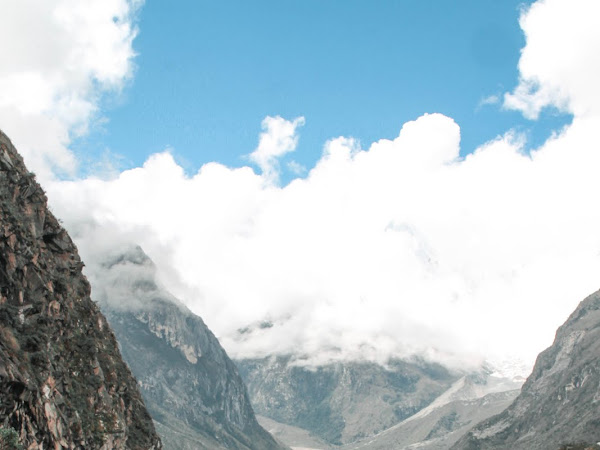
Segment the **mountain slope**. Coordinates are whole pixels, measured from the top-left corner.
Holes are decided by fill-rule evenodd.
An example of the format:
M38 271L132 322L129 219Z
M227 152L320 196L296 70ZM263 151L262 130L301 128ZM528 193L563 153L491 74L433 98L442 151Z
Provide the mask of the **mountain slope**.
M139 247L126 250L104 260L90 275L93 285L98 288L95 297L114 330L121 347L123 356L140 382L142 394L152 416L155 420L166 449L284 449L257 423L244 385L235 366L202 320L156 284L154 265Z
M564 444L585 442L595 443L600 441L600 290L582 301L570 317L558 330L553 345L539 355L531 375L523 386L521 393L504 412L479 424L468 433L452 449L464 449L557 449Z
M378 433L341 446L328 443L312 435L306 430L277 422L261 416L259 421L272 433L282 441L294 447L329 450L333 449L344 450L374 450L403 449L446 450L475 424L502 411L512 402L519 392L520 382L492 375L487 369L467 375L460 378L426 407L402 421ZM362 412L368 415L370 410L359 406Z
M90 298L90 286L81 272L83 264L71 239L48 209L45 195L6 136L0 132L0 424L16 429L25 448L32 449L52 448L159 449L161 444L141 397L134 378L121 358L115 339L104 317Z
M505 409L514 399L519 391L506 391L488 394L482 397L465 400L454 400L442 405L432 408L426 408L425 414L417 414L373 437L343 447L344 450L376 450L401 449L446 450L474 425L482 420L498 413Z
M362 438L371 436L404 420L428 405L451 386L460 377L439 365L417 360L411 361L391 361L386 368L374 363L360 362L334 363L317 368L298 366L291 357L273 357L257 360L236 360L240 372L247 384L252 403L257 413L281 423L304 429L330 444L338 445L350 443Z

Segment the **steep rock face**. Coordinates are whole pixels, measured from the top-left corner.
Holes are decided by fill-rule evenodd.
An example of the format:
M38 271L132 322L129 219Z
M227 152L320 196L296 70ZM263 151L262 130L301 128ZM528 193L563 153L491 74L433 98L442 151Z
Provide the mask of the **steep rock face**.
M587 442L591 444L600 441L600 290L582 301L575 311L557 331L553 345L539 355L533 370L515 401L502 413L477 425L456 444L452 449L557 449L564 444Z
M0 425L16 428L25 449L65 448L76 449L158 449L162 447L133 377L121 357L114 337L104 317L90 298L90 286L81 272L83 264L72 241L48 209L45 195L6 136L0 132Z
M257 413L281 423L301 428L334 445L347 444L382 431L411 416L428 405L451 386L459 377L441 366L421 361L392 361L386 368L374 363L337 363L315 368L297 366L291 357L273 357L259 360L237 360L236 362L247 385L253 406Z
M235 367L215 337L202 320L155 283L155 266L139 247L106 258L90 275L93 285L98 287L95 296L115 332L125 359L138 379L148 409L155 420L166 449L284 449L256 421L244 384Z

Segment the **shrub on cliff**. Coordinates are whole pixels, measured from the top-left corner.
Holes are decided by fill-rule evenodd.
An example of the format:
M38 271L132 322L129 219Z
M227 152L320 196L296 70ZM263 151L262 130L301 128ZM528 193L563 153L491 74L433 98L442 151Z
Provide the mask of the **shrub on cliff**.
M0 427L0 450L22 450L22 446L18 443L19 436L15 429L11 428L6 428Z

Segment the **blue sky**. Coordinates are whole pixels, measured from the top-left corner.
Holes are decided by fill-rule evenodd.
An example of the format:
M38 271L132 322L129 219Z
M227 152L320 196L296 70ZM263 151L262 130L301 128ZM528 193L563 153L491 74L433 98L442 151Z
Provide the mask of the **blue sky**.
M5 10L0 35L0 52L8 63L0 66L0 128L7 133L48 194L49 204L77 243L91 279L106 255L139 244L155 262L160 282L207 322L231 356L258 357L279 354L309 355L316 364L338 359L373 360L418 355L462 367L486 360L505 368L504 361L523 375L580 299L597 289L600 270L600 212L597 207L597 177L600 172L600 29L598 0L539 0L526 5L511 1L354 1L168 2L156 0L13 0ZM299 178L286 165L292 160L311 171ZM268 330L254 326L266 320L274 324ZM238 328L252 330L240 337Z
M309 169L313 167L328 139L340 136L355 136L366 149L374 140L397 137L402 124L427 112L439 112L453 118L461 128L461 154L470 153L478 146L512 128L527 135L531 146L539 146L551 131L571 118L547 110L540 121L525 120L520 112L501 109L502 95L518 84L518 59L525 42L518 21L522 1L326 1L309 0L300 2L178 1L176 8L169 2L149 1L142 7L137 23L140 31L134 42L136 71L133 78L119 97L107 96L101 112L109 121L93 128L91 133L72 146L82 159L100 157L105 150L124 156L123 167L140 165L150 154L170 147L179 162L191 173L210 160L236 167L249 163L243 156L255 149L261 120L268 115L288 118L305 116L297 150L282 161L293 159ZM481 104L483 99L498 95L499 103ZM282 179L287 182L294 175L284 169Z

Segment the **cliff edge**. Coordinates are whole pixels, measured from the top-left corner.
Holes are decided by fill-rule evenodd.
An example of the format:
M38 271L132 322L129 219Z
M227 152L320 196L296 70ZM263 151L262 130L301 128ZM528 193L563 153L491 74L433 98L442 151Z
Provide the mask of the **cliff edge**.
M71 239L47 207L46 196L7 137L0 131L0 426L14 428L18 433L21 444L28 449L161 449L162 445L146 409L134 378L122 359L114 336L106 320L90 297L90 285L82 273L83 264Z

